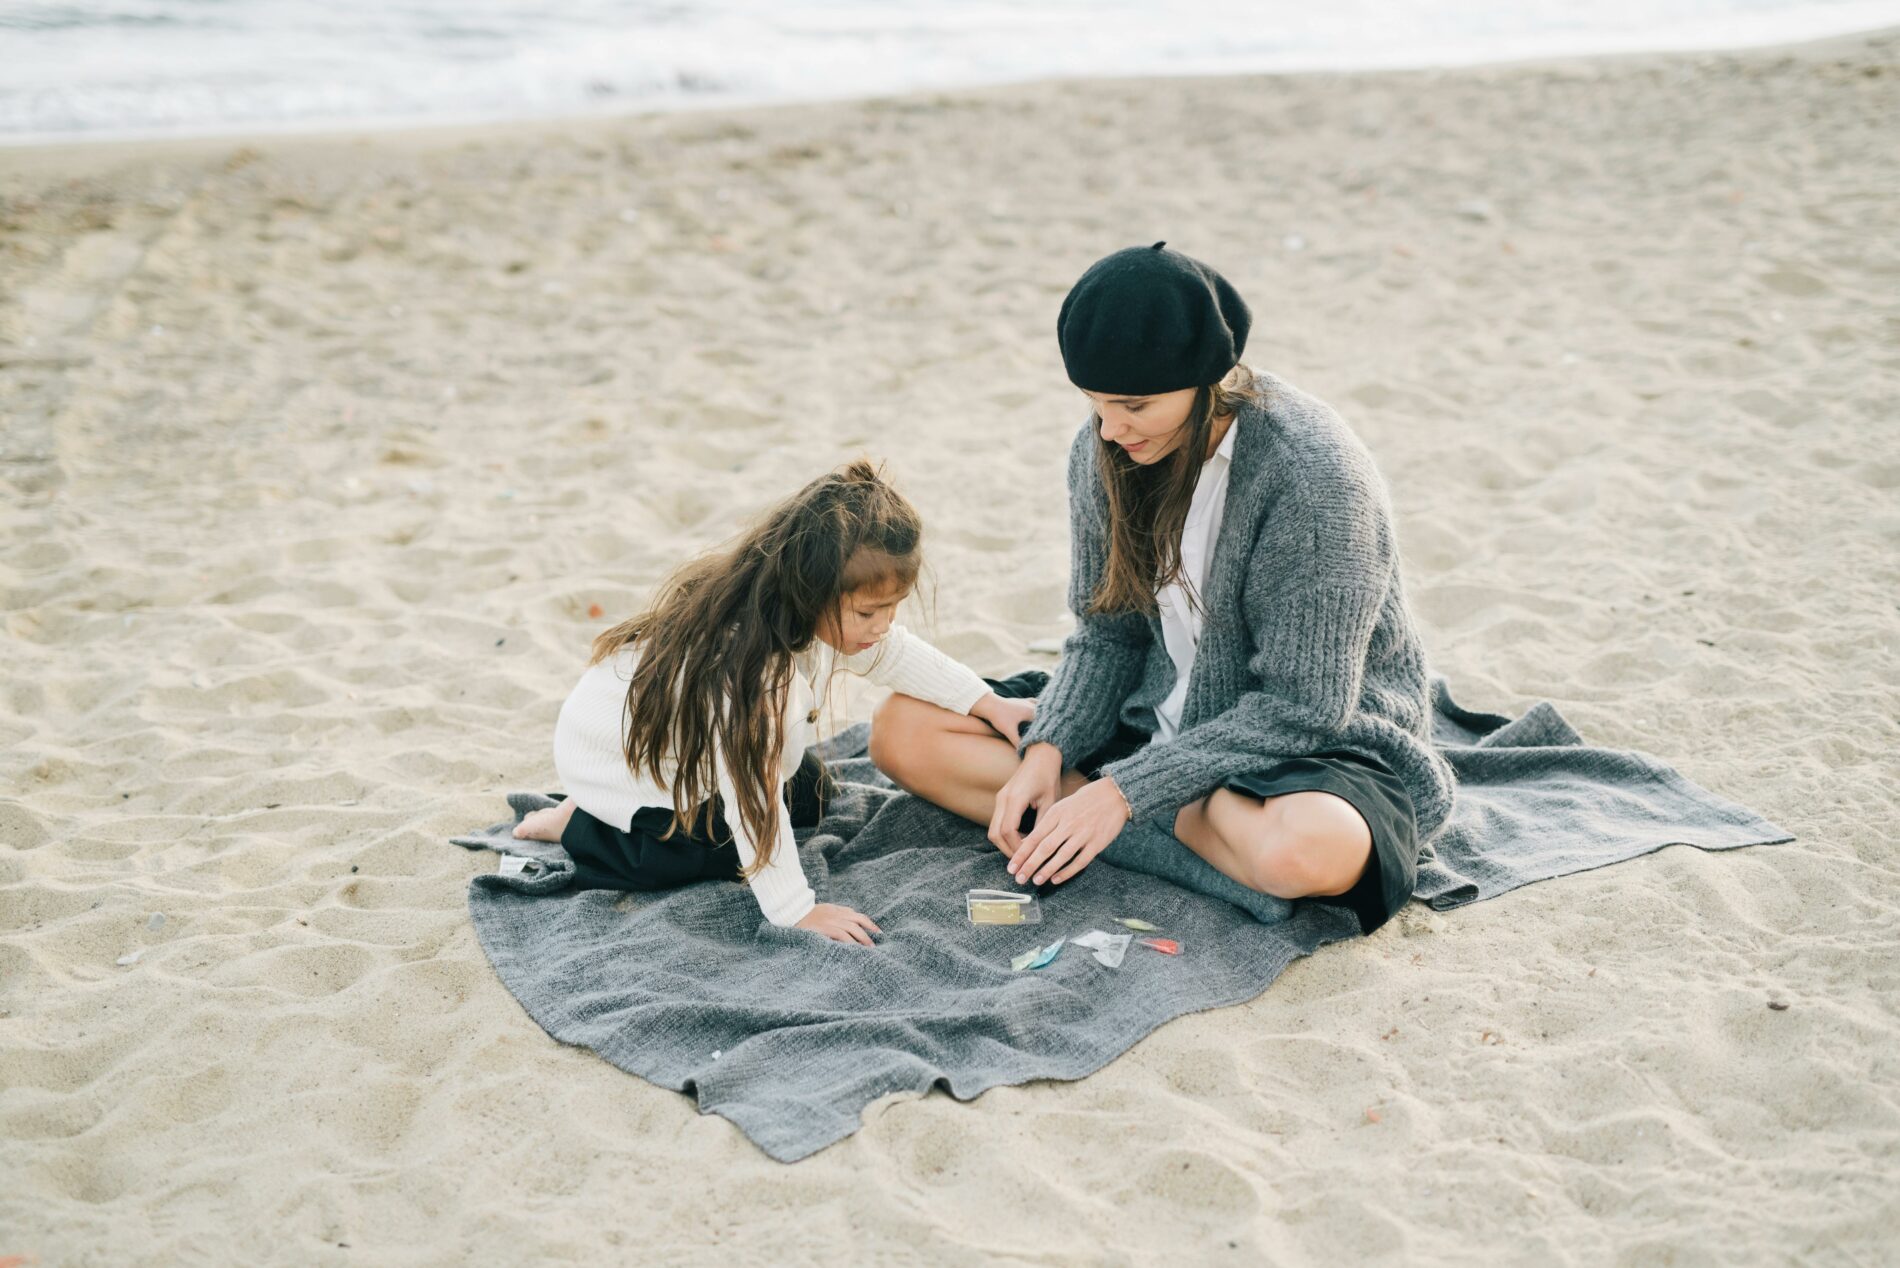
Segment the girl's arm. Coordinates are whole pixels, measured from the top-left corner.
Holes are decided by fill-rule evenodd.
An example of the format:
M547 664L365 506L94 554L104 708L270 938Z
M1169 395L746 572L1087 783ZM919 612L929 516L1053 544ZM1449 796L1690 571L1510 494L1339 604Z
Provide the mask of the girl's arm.
M769 864L750 878L749 884L763 914L775 926L792 927L807 916L816 905L815 894L802 872L789 811L783 796L783 778L774 778L771 785L771 799L777 810L777 837ZM757 856L756 846L737 811L738 799L732 775L722 756L717 763L717 788L726 808L726 820L743 865L749 869Z
M1068 470L1072 558L1068 602L1078 624L1063 644L1060 660L1037 701L1037 716L1022 740L1021 749L1040 743L1052 744L1070 766L1100 747L1115 730L1121 707L1139 681L1153 636L1146 615L1136 613L1112 615L1090 614L1087 610L1107 564L1106 499L1096 467L1094 427L1084 425L1072 446Z
M876 647L849 657L840 657L838 664L883 686L960 714L970 714L974 706L990 694L990 688L977 674L900 625L892 625Z

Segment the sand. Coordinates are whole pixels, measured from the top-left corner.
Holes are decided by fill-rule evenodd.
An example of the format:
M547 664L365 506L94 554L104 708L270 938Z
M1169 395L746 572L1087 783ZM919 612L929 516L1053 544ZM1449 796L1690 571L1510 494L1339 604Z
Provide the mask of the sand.
M43 1264L745 1262L1849 1264L1889 1263L1900 1220L1900 861L1895 850L1900 564L1900 39L1891 33L1809 47L1416 73L1056 84L847 104L462 131L0 151L0 1252ZM860 1134L794 1167L771 1163L726 1122L545 1036L497 983L470 931L464 885L487 861L444 841L499 814L502 791L551 785L550 727L595 629L632 608L665 568L814 473L860 451L883 455L928 522L935 601L910 619L984 673L1051 661L1029 647L1065 630L1063 454L1082 413L1052 340L1060 295L1098 254L1159 238L1218 264L1256 305L1251 360L1334 402L1368 441L1393 487L1410 583L1434 663L1480 708L1554 699L1594 741L1649 750L1790 828L1799 843L1714 856L1683 848L1439 916L1415 906L1376 935L1303 960L1253 1003L1174 1021L1084 1082L880 1101ZM872 694L841 699L834 723L866 715Z

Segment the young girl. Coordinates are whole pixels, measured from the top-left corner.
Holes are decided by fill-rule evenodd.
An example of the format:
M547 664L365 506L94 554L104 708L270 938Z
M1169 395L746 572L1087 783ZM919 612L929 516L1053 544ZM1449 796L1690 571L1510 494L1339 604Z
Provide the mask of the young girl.
M892 699L873 720L873 754L899 784L989 828L1020 882L1066 882L1100 854L1232 898L1263 919L1282 918L1297 897L1347 906L1369 933L1407 901L1415 882L1419 845L1443 824L1453 800L1451 769L1429 743L1425 661L1403 590L1386 491L1366 449L1326 404L1240 363L1251 321L1248 305L1214 269L1159 244L1119 251L1092 265L1063 301L1057 331L1066 369L1092 409L1072 448L1068 473L1073 547L1070 602L1078 623L1052 676L1019 684L1040 706L1020 749L915 700Z
M919 574L921 525L914 509L863 460L811 482L728 548L690 562L663 584L647 610L596 638L592 663L562 707L555 731L556 768L570 796L559 806L528 815L514 835L563 844L582 887L657 890L705 878L746 879L768 921L870 946L878 928L867 916L842 905L818 902L800 867L792 829L819 821L827 781L808 745L816 740L817 704L834 669L840 666L951 715L980 719L1011 736L1034 712L1031 702L998 697L981 678L891 621Z

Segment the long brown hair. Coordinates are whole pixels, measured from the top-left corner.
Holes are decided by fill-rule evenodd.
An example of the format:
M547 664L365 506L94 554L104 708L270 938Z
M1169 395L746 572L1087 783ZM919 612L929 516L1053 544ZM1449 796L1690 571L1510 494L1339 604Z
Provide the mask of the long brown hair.
M1098 615L1157 611L1156 593L1165 586L1182 580L1181 538L1203 464L1208 459L1214 421L1260 398L1261 391L1251 370L1240 365L1218 384L1199 387L1183 425L1185 436L1176 450L1158 462L1147 466L1130 459L1120 445L1101 438L1099 414L1091 419L1097 438L1097 466L1108 503L1108 557L1102 578L1090 600L1089 611ZM1199 604L1199 594L1190 594L1190 601Z
M593 645L594 664L637 642L640 652L625 706L624 751L629 769L664 784L663 761L672 762L673 828L712 818L710 799L717 790L716 760L727 762L739 805L724 808L742 822L758 852L749 876L768 863L778 843L776 793L782 748L782 717L796 654L811 646L822 619L841 620L846 595L876 585L913 585L919 569L922 525L913 507L884 480L881 468L862 458L816 480L765 514L729 545L688 562L664 581L644 612L599 634Z

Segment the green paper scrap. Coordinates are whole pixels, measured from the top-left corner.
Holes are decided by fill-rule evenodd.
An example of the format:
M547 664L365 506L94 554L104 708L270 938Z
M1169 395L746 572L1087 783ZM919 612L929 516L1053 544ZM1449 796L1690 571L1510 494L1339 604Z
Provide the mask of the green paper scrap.
M1116 922L1130 929L1140 932L1159 932L1159 927L1146 921L1134 918L1116 918Z

